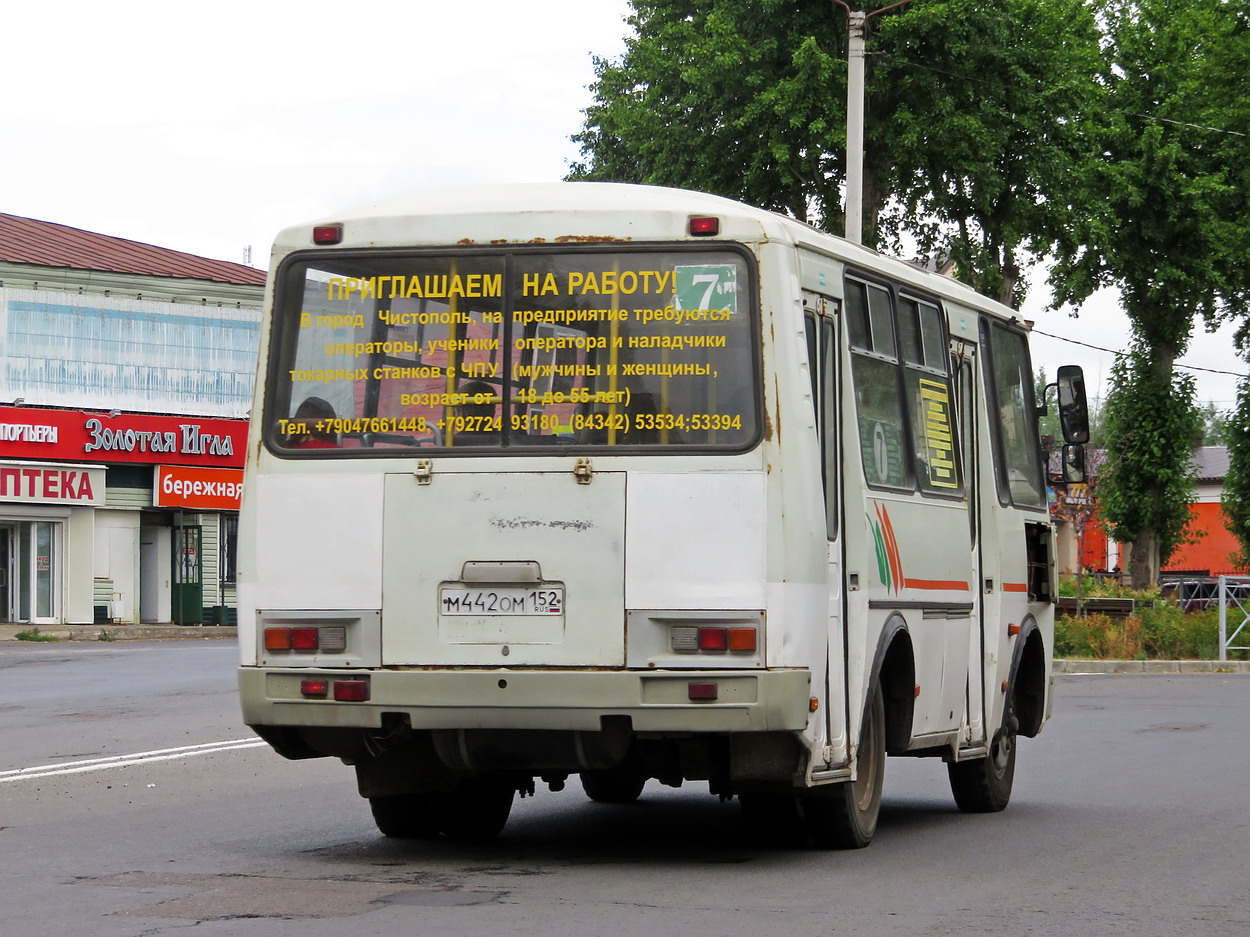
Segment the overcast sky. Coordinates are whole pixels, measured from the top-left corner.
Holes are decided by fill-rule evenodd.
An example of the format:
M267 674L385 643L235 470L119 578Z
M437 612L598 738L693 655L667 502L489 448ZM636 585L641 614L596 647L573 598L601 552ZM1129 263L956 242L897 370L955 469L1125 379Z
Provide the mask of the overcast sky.
M579 129L593 76L592 55L615 57L623 49L627 0L403 0L301 0L222 0L209 4L116 0L110 3L22 3L6 8L0 82L7 92L0 116L0 210L221 259L242 261L250 245L254 265L264 267L276 231L375 198L445 185L559 180L579 153L568 138ZM1046 293L1039 288L1025 310L1041 330L1111 350L1123 347L1127 328L1112 296L1102 297L1077 318L1041 311ZM1093 386L1106 379L1114 355L1037 336L1035 362L1051 374L1062 363L1082 363ZM1246 372L1226 334L1198 338L1186 363L1219 370ZM1230 407L1235 397L1235 378L1198 372L1199 398Z

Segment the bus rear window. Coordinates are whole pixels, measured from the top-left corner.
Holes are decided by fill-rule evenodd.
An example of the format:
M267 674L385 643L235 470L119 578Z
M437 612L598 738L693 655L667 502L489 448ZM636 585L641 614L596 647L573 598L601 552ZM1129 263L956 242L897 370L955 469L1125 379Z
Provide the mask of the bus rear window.
M395 455L451 449L467 454L510 448L590 447L746 449L758 439L758 369L751 266L737 250L665 250L616 251L344 252L298 256L279 273L266 442L283 455L321 450L363 455L366 449Z

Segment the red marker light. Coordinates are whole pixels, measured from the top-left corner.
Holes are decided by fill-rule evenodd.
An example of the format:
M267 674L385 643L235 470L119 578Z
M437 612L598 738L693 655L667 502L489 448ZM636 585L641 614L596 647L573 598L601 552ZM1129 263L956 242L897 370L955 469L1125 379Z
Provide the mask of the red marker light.
M335 680L334 685L334 700L339 701L354 701L361 702L369 700L369 686L367 681L361 680Z
M329 691L329 681L324 679L309 679L301 681L300 687L302 696L309 698L327 698Z
M715 217L697 217L689 219L689 232L691 236L715 236L719 234L719 218Z
M718 687L716 683L690 683L688 686L688 697L690 700L713 701L717 699L718 693Z
M315 226L313 229L313 243L320 245L333 245L341 242L343 235L343 226L340 224Z

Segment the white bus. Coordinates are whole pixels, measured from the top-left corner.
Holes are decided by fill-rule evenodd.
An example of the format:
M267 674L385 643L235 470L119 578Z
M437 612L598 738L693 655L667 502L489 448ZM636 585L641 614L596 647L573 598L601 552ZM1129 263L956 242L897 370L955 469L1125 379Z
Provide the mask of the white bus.
M1011 794L1018 736L1036 736L1050 714L1055 562L1026 325L1017 314L955 282L772 213L704 194L654 187L584 183L470 188L380 204L283 231L274 248L240 527L240 692L245 722L286 758L335 756L352 766L381 833L395 837L493 838L505 826L514 798L541 783L559 791L572 774L595 801L632 802L651 778L670 786L705 780L712 795L738 798L752 833L825 847L864 847L876 831L886 754L944 758L957 804L969 812L1002 810ZM1062 369L1068 442L1082 442L1083 392L1076 369Z

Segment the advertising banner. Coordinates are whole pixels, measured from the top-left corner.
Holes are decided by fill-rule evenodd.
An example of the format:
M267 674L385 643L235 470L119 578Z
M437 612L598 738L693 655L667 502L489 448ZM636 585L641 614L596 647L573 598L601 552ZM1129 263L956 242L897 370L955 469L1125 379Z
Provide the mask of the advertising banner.
M105 498L105 469L76 465L48 465L0 462L0 499L9 502L47 504L65 504L87 506L103 505Z
M247 420L130 414L111 415L103 412L11 407L0 407L0 459L30 459L43 461L100 462L191 465L242 468L248 429Z
M176 507L199 511L239 510L244 475L241 469L219 469L163 465L156 468L152 503L159 507Z

